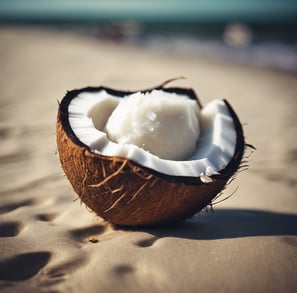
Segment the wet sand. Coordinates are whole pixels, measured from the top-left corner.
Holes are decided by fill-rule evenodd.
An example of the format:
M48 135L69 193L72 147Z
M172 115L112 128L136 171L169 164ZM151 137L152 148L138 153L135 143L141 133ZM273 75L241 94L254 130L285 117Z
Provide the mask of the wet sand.
M0 33L0 204L0 292L226 292L295 292L297 288L296 272L297 268L296 248L297 244L297 172L296 167L297 155L296 140L297 128L296 109L297 77L288 73L199 59L194 57L155 51L59 32L31 29L1 27ZM223 196L227 196L237 189L232 197L214 206L214 212L201 213L175 226L159 229L125 230L113 227L87 210L77 199L62 171L56 151L55 124L58 104L67 90L88 86L102 85L127 90L137 90L157 85L170 77L185 75L187 80L179 80L174 84L194 88L204 104L215 98L225 98L231 103L243 123L247 142L256 146L257 150L249 159L250 169L239 174L236 179L226 190Z

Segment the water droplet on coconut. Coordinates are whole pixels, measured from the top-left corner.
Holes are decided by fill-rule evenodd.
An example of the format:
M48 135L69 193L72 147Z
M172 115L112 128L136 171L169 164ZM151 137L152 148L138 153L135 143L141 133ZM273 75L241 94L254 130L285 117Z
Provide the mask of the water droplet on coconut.
M154 121L157 117L157 114L154 112L148 112L146 116L147 116L147 117L150 121Z
M147 127L148 130L152 132L155 130L154 125L152 124L148 124Z

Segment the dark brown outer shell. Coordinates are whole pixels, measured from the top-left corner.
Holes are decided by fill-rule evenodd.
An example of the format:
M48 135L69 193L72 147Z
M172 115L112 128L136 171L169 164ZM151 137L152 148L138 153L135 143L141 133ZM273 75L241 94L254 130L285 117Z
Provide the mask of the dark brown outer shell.
M232 160L220 174L211 177L213 182L204 184L199 177L193 177L171 176L162 174L142 166L126 158L102 156L91 152L74 134L70 126L68 118L68 106L71 100L83 91L99 91L104 89L115 96L122 97L133 92L124 92L102 87L97 88L85 88L68 92L59 106L56 129L58 150L62 167L74 190L85 204L103 218L112 223L127 226L143 226L169 224L191 216L210 204L212 200L222 189L239 167L244 151L244 139L241 125L235 113L227 101L225 102L233 119L237 133L237 140L235 153ZM197 99L195 94L191 89L175 88L164 88L163 90L187 95L191 98Z

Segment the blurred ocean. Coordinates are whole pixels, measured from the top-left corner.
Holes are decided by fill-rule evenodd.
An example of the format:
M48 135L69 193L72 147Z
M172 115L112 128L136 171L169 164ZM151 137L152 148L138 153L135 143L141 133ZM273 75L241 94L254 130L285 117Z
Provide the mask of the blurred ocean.
M115 42L131 43L148 48L165 52L171 52L257 66L262 66L292 72L297 72L297 0L223 0L84 0L0 0L0 25L18 25L26 26L31 25L91 35L99 39L108 39Z
M140 35L122 37L122 41L135 44L159 51L196 56L215 60L254 66L263 67L297 73L297 41L284 39L279 37L271 38L261 38L257 31L255 32L245 24L239 23L231 23L224 26L220 34L205 36L184 32L164 33L148 33Z

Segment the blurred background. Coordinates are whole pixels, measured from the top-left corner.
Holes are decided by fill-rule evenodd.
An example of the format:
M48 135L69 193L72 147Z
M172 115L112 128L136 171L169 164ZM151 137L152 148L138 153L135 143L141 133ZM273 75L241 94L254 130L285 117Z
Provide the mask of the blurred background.
M129 43L164 52L174 52L249 65L261 66L293 72L297 72L297 0L223 0L124 0L0 0L0 26L36 26L49 29L68 31L114 42Z

